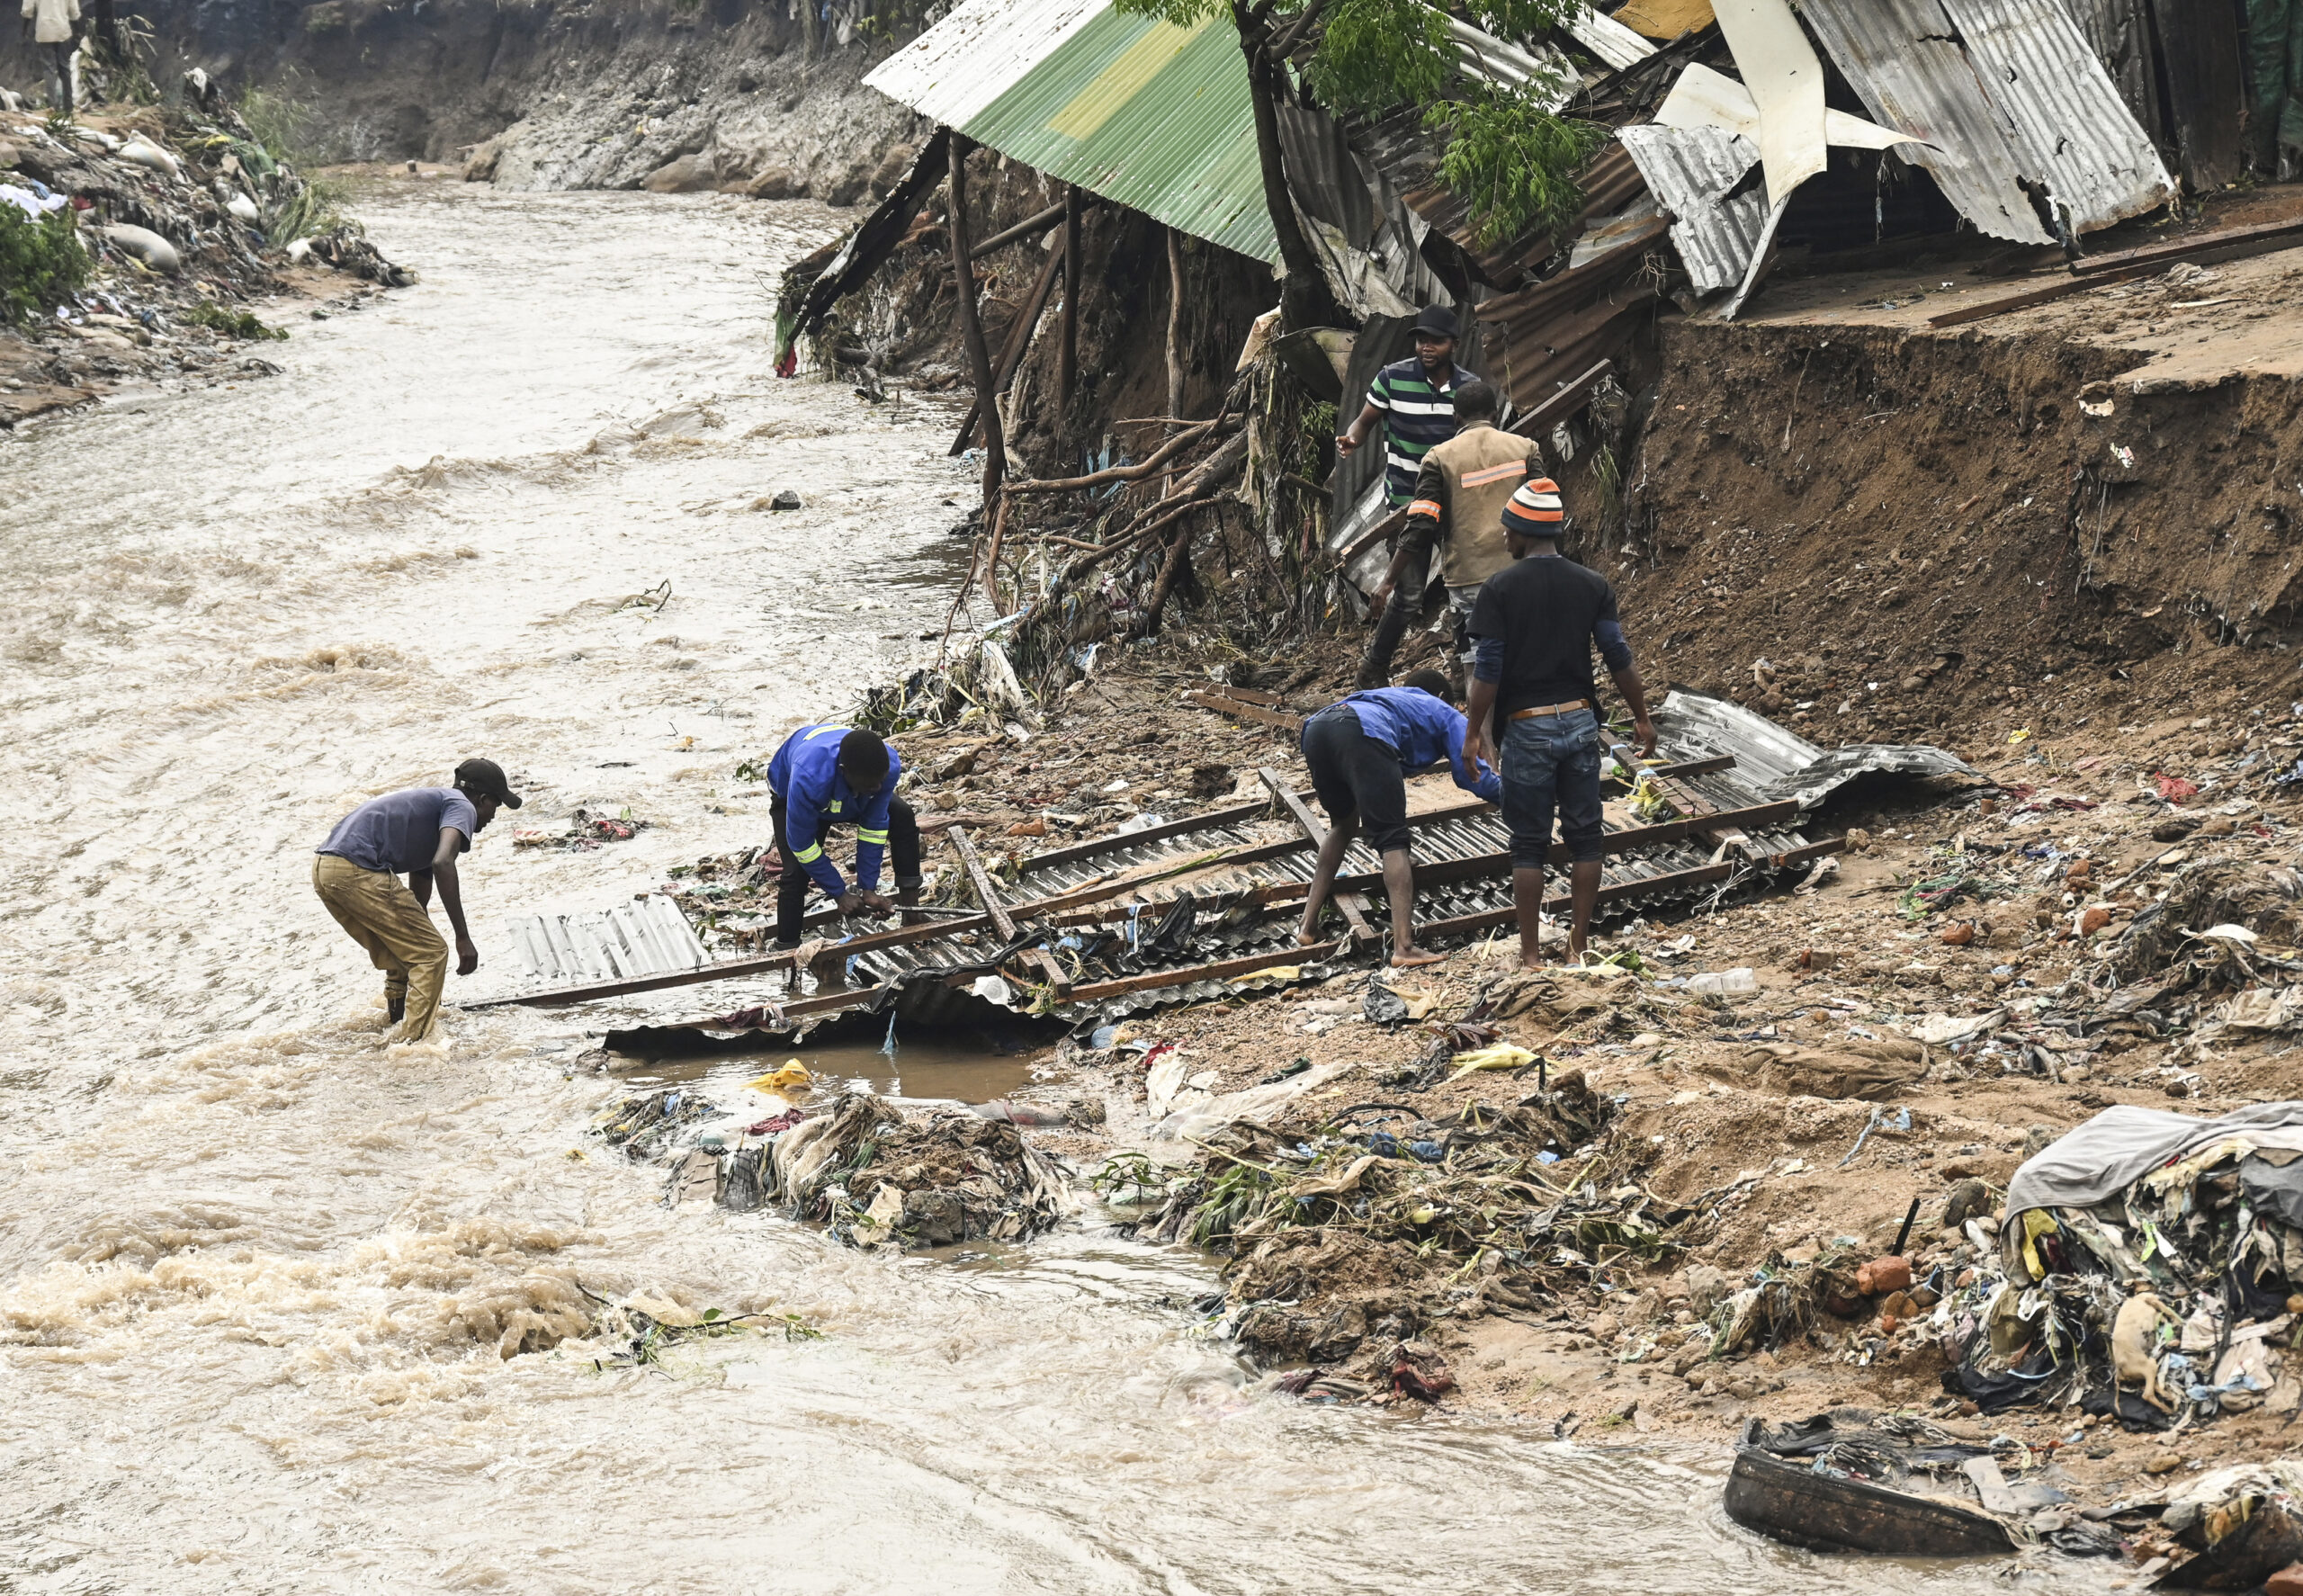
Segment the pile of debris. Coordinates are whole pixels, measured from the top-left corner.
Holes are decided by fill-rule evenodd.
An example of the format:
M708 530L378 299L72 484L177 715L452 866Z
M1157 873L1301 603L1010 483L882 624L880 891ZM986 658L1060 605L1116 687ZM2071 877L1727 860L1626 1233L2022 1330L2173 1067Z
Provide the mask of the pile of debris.
M1266 1361L1340 1362L1362 1352L1368 1338L1395 1344L1441 1317L1474 1317L1492 1305L1525 1309L1566 1292L1611 1288L1619 1278L1677 1255L1702 1206L1665 1203L1640 1183L1641 1147L1611 1133L1617 1106L1592 1090L1578 1069L1546 1078L1537 1054L1492 1042L1493 1031L1457 1025L1458 1041L1486 1044L1455 1052L1445 1030L1435 1038L1433 1058L1458 1074L1513 1068L1534 1077L1536 1089L1505 1105L1476 1101L1436 1121L1400 1104L1374 1099L1331 1111L1305 1112L1297 1082L1328 1085L1357 1066L1323 1066L1171 1111L1153 1132L1196 1145L1203 1161L1167 1171L1139 1152L1107 1160L1094 1181L1143 1237L1227 1252L1225 1330Z
M669 1166L666 1202L702 1196L733 1212L750 1212L771 1205L861 1248L946 1246L966 1241L1021 1241L1047 1229L1078 1207L1062 1162L1023 1138L1005 1104L971 1109L939 1104L899 1104L862 1091L793 1108L739 1127L691 1089L671 1089L620 1101L602 1116L595 1130L634 1158Z
M32 345L0 373L12 386L0 401L0 425L90 397L100 384L166 366L188 374L263 375L279 369L245 346L284 336L245 309L246 301L290 290L292 268L321 265L379 287L406 286L415 274L383 259L356 222L336 212L333 196L280 159L198 70L186 75L183 101L168 107L129 106L78 118L0 110L0 201L32 217L68 216L94 265L91 280L28 332Z
M2303 1403L2303 1380L2285 1366L2303 1299L2303 1101L2263 1104L2207 1120L2124 1105L2108 1109L2027 1161L2009 1184L2004 1220L1996 1237L1970 1221L1971 1239L1994 1247L1948 1284L1927 1323L1956 1361L1945 1386L1988 1412L2033 1402L2114 1416L2129 1430L2159 1430L2208 1421L2225 1410L2292 1412Z

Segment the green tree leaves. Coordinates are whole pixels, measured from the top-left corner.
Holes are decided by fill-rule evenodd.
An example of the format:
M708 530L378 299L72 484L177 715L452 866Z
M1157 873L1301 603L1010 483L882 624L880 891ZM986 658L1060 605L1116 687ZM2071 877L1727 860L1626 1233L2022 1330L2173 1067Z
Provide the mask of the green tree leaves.
M1440 170L1443 182L1467 206L1476 246L1486 249L1537 230L1555 236L1573 220L1582 201L1576 175L1610 136L1603 125L1554 115L1531 91L1478 84L1465 99L1434 105L1425 125L1451 134Z

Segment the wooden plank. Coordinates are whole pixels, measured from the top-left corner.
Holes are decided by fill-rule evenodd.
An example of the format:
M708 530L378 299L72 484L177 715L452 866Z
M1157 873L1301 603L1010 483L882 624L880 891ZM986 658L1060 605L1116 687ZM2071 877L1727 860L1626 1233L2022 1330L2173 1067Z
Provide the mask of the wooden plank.
M1187 691L1182 695L1187 702L1229 715L1288 731L1301 731L1304 717L1236 699L1213 689Z
M1944 327L1967 324L2026 309L2119 282L2132 281L2165 271L2165 264L2137 265L2100 275L2061 279L2050 284L1934 315L1928 319L1931 327Z
M1816 858L1843 853L1846 845L1844 836L1808 844L1771 857L1769 864L1778 867L1787 867L1810 862Z
M1269 767L1259 770L1259 778L1277 801L1294 819L1299 829L1314 848L1323 846L1328 832L1296 793ZM1348 943L1355 945L1363 938L1373 939L1376 935L1366 918L1367 902L1358 892L1334 891L1333 898L1349 927Z
M1004 943L1013 941L1017 936L1016 925L991 882L963 827L953 826L947 834L959 853L972 885L981 903Z
M1368 547L1394 534L1406 525L1409 507L1403 506L1392 510L1377 521L1333 558L1332 564L1338 569L1348 569Z
M1612 361L1602 359L1549 397L1541 400L1514 420L1509 430L1519 435L1533 436L1557 425L1583 402L1591 390L1614 371Z
M1071 863L1106 853L1202 830L1225 829L1267 817L1270 811L1268 801L1255 801L1166 821L1157 825L1032 855L1021 861L1021 872L1026 874L1056 865Z
M1058 999L1069 1000L1073 990L1071 976L1053 955L1044 948L1035 947L1026 950L1023 956L1029 963L1036 966L1046 977Z
M2255 245L2258 253L2303 244L2303 215L2284 220L2193 235L2188 238L2082 259L2072 264L2071 270L2075 275L2098 275L2146 264L2168 264L2227 249Z
M1605 834L1600 841L1603 856L1687 839L1699 824L1717 827L1724 822L1755 828L1764 827L1796 813L1796 801L1784 800L1706 818L1701 823L1683 819ZM1416 867L1418 883L1436 885L1507 874L1513 866L1509 850L1462 858L1420 862ZM1305 895L1308 883L1285 881L1262 889L1265 903L1277 903ZM1338 875L1337 889L1374 890L1383 885L1380 871ZM1572 851L1565 843L1553 843L1547 859L1549 866L1563 866L1572 862Z
M1249 687L1223 685L1210 689L1231 697L1268 707L1284 707L1284 699L1280 694Z
M1116 980L1074 987L1071 1000L1075 1004L1092 1004L1110 998L1207 980L1222 981L1270 968L1318 962L1343 950L1341 942L1331 942L1268 951L1205 964L1152 972Z

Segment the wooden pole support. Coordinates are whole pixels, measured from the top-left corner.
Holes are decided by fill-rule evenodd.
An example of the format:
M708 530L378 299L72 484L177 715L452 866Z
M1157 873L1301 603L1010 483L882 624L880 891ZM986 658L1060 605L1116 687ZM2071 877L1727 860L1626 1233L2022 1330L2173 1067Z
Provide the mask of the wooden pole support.
M1004 942L1012 942L1017 937L1017 928L971 841L964 827L955 825L949 829L948 835L961 856L963 864L980 902Z
M1307 804L1269 767L1260 767L1259 776L1277 802L1291 815L1299 829L1316 849L1326 840L1327 830L1312 813ZM1337 892L1334 899L1350 928L1347 945L1354 945L1363 938L1375 939L1377 935L1366 918L1367 901L1358 892Z

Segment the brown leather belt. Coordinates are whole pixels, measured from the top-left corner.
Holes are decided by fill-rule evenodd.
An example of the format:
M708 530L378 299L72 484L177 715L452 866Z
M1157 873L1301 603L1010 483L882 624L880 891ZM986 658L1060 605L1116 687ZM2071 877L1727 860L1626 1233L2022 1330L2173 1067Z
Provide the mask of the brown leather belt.
M1512 713L1510 718L1515 721L1524 719L1546 717L1563 714L1588 708L1588 701L1580 699L1559 704L1523 708Z

